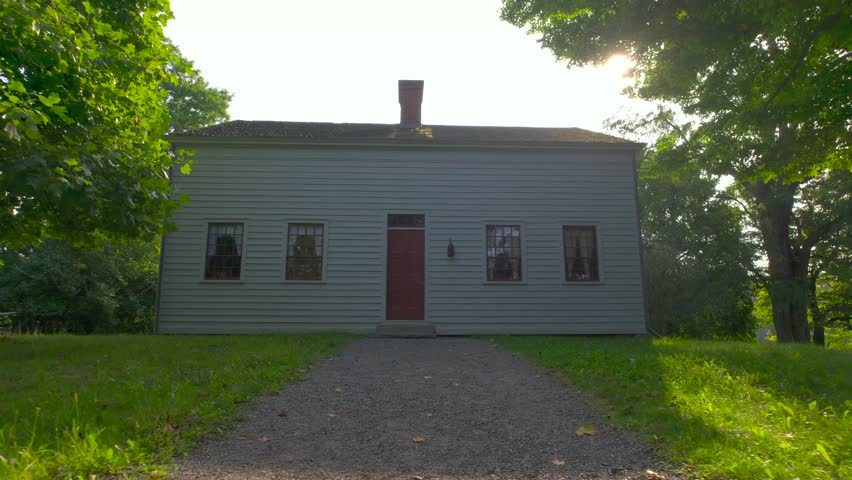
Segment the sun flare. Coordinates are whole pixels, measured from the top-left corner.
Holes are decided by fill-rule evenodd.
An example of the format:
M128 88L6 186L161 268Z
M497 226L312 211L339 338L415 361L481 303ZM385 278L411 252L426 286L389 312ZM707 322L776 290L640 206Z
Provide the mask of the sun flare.
M630 70L635 66L635 62L629 57L625 55L617 54L610 57L606 62L604 66L608 71L620 77L626 77Z

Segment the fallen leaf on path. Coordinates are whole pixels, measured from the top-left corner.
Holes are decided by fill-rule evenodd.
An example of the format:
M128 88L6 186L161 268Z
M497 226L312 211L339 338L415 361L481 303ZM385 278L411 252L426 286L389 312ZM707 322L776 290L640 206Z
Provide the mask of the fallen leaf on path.
M652 470L646 470L645 475L647 479L652 480L665 480L666 477L659 473Z
M576 430L577 435L596 435L598 432L595 426L594 426L590 424L579 426Z
M267 436L263 436L256 439L257 442L267 442L271 441L271 438Z
M168 423L167 422L163 428L163 432L169 434L173 434L177 433L177 427Z
M285 417L287 416L287 412L283 410L276 414L280 417Z
M427 439L422 437L414 437L413 439L414 443L423 443L427 442Z
M558 466L562 466L565 465L566 462L563 460L558 459L554 459L550 462L553 464Z
M341 388L337 387L333 389L335 390L334 391L338 393L342 393L344 391Z

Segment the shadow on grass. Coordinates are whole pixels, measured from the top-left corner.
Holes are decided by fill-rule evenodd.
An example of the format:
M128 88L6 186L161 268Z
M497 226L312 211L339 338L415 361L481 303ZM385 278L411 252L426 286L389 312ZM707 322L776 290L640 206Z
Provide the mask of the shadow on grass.
M772 345L741 342L675 342L657 341L647 343L650 349L658 355L689 354L717 364L732 375L738 376L755 385L759 385L771 390L778 396L807 403L816 400L821 404L843 409L852 392L852 354L843 351L831 350L809 345Z
M852 468L852 461L844 446L852 442L848 428L850 404L852 355L845 352L829 352L810 346L762 345L737 342L559 337L495 337L497 343L567 375L574 383L598 397L619 423L643 432L675 461L697 464L700 472L710 477L735 478L773 477L778 478L838 478Z

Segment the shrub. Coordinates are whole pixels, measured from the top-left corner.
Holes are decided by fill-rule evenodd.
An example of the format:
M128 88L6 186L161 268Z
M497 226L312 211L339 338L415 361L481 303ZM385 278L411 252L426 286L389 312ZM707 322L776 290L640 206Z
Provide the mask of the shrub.
M5 263L0 269L0 310L9 310L17 312L12 319L12 326L15 330L46 333L80 333L151 332L153 327L157 280L158 248L156 244L133 244L117 246L105 242L96 249L81 249L61 240L49 240L36 247L5 255Z

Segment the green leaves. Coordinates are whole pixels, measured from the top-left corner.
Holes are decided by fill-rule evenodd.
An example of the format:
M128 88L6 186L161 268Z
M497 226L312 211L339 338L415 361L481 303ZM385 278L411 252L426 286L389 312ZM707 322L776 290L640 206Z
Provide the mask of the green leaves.
M170 44L169 47L173 49L174 59L168 66L168 80L162 86L167 95L166 100L172 120L170 131L180 131L199 128L228 120L227 109L232 96L227 90L212 87L203 79L190 60L184 58L178 48Z
M59 103L60 99L58 95L54 92L50 94L48 98L42 95L38 95L39 101L46 106L50 107L58 103Z
M22 246L44 237L59 237L92 244L99 236L149 238L163 230L164 221L179 203L169 195L169 184L164 172L177 163L164 136L172 123L162 87L173 79L170 65L185 62L163 36L162 26L170 16L167 0L143 0L132 4L67 0L20 0L0 4L0 18L4 18L4 33L0 39L0 131L0 213L0 246Z
M848 21L852 11L849 3L824 0L805 4L792 0L773 0L757 4L746 0L725 0L686 9L679 2L662 3L651 0L628 2L580 1L550 2L546 0L519 1L504 0L502 18L539 36L543 46L571 65L597 64L617 53L628 52L636 62L637 96L650 100L671 102L702 121L693 138L704 138L703 159L720 173L772 180L780 176L800 180L814 175L836 152L841 152L847 169L852 167L848 154L847 120L852 117L852 103L848 102L849 78L851 73Z
M841 216L820 224L815 210L803 209L797 199L820 185L811 181L835 171L852 171L848 123L852 115L852 104L849 100L852 46L848 20L852 14L852 3L827 0L804 2L793 0L728 0L702 3L698 8L679 2L638 1L568 0L560 2L503 0L502 18L539 36L543 46L571 65L599 64L615 53L628 52L636 62L634 95L645 99L675 105L696 124L685 129L658 113L657 120L664 120L673 128L661 131L653 150L661 162L678 157L695 172L711 176L733 177L732 201L749 212L748 225L761 234L771 282L804 285L808 271L802 268L815 244L802 235L803 226L829 225ZM801 287L795 296L773 296L780 341L808 341L806 304L794 299L802 296Z

